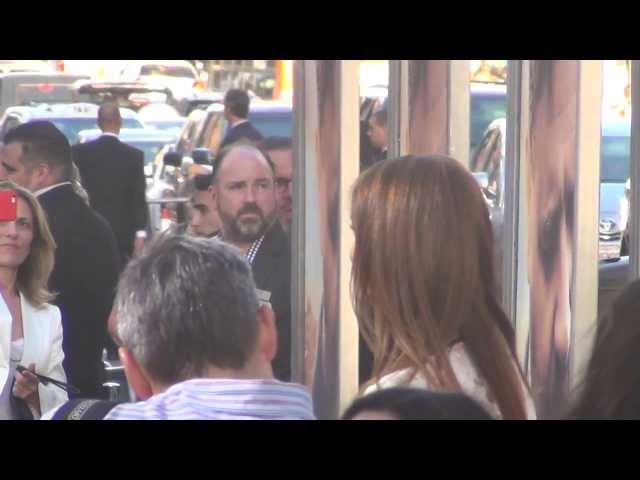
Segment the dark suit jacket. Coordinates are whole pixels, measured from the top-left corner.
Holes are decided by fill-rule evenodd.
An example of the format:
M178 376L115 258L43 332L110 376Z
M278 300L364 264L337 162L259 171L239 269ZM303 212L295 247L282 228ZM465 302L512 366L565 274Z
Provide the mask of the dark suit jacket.
M248 121L235 126L228 131L221 143L219 148L221 149L238 141L244 138L248 139L253 142L259 142L265 137Z
M258 289L271 292L270 302L275 313L278 338L278 352L272 364L276 378L283 381L289 381L291 377L291 258L289 241L279 222L276 221L266 234L262 244L254 260L252 267L255 282Z
M148 211L145 194L146 186L144 172L144 156L143 152L122 142L113 136L103 136L94 141L73 146L74 160L80 172L83 184L89 195L91 206L109 222L115 235L120 253L124 260L131 256L136 231L146 229L148 218Z
M52 233L57 246L55 253L55 265L49 283L50 289L59 294L53 303L60 308L62 314L64 366L69 382L80 389L85 397L94 397L100 395L104 371L101 359L109 314L113 303L119 268L119 258L113 233L107 221L88 206L72 189L71 185L63 185L37 197L46 212Z

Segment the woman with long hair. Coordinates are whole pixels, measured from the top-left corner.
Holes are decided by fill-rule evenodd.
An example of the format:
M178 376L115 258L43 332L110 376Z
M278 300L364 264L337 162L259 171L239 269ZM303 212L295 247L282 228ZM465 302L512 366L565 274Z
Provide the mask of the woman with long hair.
M578 397L569 416L574 419L640 419L640 371L638 367L640 360L640 322L638 322L638 313L640 309L640 280L636 280L628 285L614 301L611 307L598 322L595 341L592 354L581 384Z
M59 309L49 303L54 297L46 288L53 268L55 243L51 234L44 211L32 193L9 182L0 182L0 192L15 191L17 202L17 215L15 220L0 221L0 419L15 419L38 418L45 412L65 402L68 397L66 391L51 383L44 385L34 376L34 372L66 383L63 361L61 315ZM16 368L19 364L28 369L20 373Z
M352 291L354 306L362 334L374 356L373 377L365 391L398 386L418 387L441 391L462 392L479 402L495 418L520 419L535 418L533 404L515 355L514 331L499 303L495 276L492 231L487 207L475 178L460 164L445 156L407 156L378 163L362 174L354 185L352 201L352 225L355 235L352 278Z

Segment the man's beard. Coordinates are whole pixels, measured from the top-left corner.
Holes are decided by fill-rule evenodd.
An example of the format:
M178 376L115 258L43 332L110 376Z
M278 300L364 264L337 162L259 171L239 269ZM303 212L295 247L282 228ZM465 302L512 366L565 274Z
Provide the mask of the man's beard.
M235 217L229 215L221 209L219 209L219 214L222 221L226 228L228 236L227 240L233 241L252 242L263 236L267 230L273 223L276 217L276 212L275 208L267 217L263 212L254 202L250 204L245 204L238 212ZM249 213L256 215L257 219L249 221L240 219L243 215Z

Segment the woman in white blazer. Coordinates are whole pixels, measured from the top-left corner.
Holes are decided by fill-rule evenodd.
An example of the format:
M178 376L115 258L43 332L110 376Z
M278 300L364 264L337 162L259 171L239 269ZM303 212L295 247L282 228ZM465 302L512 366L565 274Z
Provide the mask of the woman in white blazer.
M49 229L44 211L34 196L29 192L9 182L0 182L0 192L14 190L17 198L17 216L15 221L0 221L0 419L21 419L15 408L16 404L28 407L34 418L66 401L68 397L66 392L53 384L43 385L29 371L22 374L16 371L16 365L22 365L35 372L66 383L66 378L62 364L63 360L61 315L58 308L48 303L53 297L46 287L53 267L55 243Z

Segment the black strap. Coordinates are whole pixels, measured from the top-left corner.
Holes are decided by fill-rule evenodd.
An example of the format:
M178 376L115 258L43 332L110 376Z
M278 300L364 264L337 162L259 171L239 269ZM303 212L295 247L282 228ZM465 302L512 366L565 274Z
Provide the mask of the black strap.
M78 399L74 399L63 404L56 412L51 420L101 420L117 405L122 402L100 400Z

